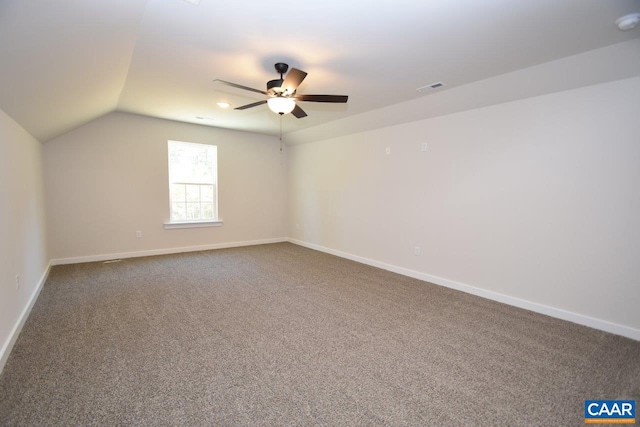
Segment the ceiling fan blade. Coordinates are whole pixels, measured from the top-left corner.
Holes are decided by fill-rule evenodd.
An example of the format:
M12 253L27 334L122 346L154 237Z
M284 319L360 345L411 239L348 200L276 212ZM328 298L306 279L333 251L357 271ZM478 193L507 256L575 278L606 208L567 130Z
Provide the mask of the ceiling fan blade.
M267 95L267 92L260 90L248 87L234 83L225 81L223 80L217 79L212 81L215 83L222 84L233 87L241 89L259 93L266 95Z
M236 107L235 110L243 110L257 106L268 103L267 102L267 100L262 100L264 101L260 101L245 105L244 106Z
M296 95L294 99L301 101L313 102L336 103L346 103L349 97L345 95L302 95Z
M292 68L287 75L284 80L281 88L291 94L297 89L300 84L305 78L307 75L307 73L296 68Z
M306 112L297 105L294 108L291 113L292 114L297 118L299 119L307 116Z

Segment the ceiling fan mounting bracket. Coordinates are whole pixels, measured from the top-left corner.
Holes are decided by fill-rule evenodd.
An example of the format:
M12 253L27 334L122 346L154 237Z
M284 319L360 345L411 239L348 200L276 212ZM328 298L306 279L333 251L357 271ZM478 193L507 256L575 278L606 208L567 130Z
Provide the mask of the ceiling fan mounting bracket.
M288 64L284 63L276 63L275 66L276 71L280 74L281 74L281 79L283 79L283 74L285 74L288 70L289 67Z

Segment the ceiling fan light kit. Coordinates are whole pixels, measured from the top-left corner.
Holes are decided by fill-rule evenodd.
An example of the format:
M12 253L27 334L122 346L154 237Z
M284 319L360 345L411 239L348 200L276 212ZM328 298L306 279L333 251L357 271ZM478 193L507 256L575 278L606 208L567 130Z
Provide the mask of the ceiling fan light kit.
M274 112L280 114L287 114L293 111L296 105L294 99L286 97L272 97L267 100L268 107Z
M291 113L297 118L307 117L306 113L295 101L310 102L337 103L346 103L349 97L345 95L297 95L296 92L299 85L306 78L307 73L293 67L285 77L283 76L289 68L287 64L283 63L275 63L275 69L280 75L280 79L271 80L267 82L265 91L218 79L213 82L241 89L262 94L268 96L267 100L260 101L234 108L237 110L243 110L265 104L267 104L270 110L281 115Z

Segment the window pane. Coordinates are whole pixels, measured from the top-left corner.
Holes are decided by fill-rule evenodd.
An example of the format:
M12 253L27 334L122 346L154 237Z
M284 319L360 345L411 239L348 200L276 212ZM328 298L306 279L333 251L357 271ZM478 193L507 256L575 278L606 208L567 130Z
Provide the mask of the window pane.
M170 197L172 202L184 202L186 193L185 189L185 185L181 184L172 184L171 187L171 193Z
M187 220L194 220L201 219L200 216L200 203L187 203Z
M199 202L200 200L200 186L198 185L186 185L186 198L187 202Z
M171 182L184 182L210 184L215 184L215 171L217 152L217 147L206 144L187 143L172 141L169 142L169 158L171 173Z
M204 202L213 202L214 200L214 189L213 185L202 185L201 188L201 201Z
M214 219L213 211L213 203L202 203L201 206L202 219Z
M186 220L186 204L184 203L172 203L171 219L174 220Z

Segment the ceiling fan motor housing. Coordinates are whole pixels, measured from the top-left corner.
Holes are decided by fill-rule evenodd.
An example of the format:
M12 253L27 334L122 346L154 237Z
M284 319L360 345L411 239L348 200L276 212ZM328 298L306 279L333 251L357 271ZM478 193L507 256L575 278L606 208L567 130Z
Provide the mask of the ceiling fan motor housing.
M283 84L284 78L283 80L283 76L288 70L289 66L285 63L276 63L274 67L275 67L276 71L280 74L280 79L270 80L272 81L267 82L267 91L269 95L275 96L279 96L283 91L281 88Z
M267 92L271 95L277 95L282 92L281 88L283 83L283 79L276 79L267 82Z

